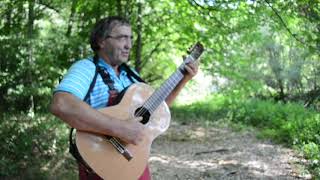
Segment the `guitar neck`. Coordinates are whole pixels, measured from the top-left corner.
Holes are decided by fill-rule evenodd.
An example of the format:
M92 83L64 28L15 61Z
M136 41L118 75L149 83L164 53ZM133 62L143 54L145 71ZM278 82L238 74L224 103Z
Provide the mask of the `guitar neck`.
M183 63L164 83L151 95L149 99L145 102L144 107L150 111L150 113L151 113L156 110L156 109L168 96L174 89L182 79L184 76L184 68L185 64Z
M195 45L192 49L190 54L188 55L184 61L174 73L153 93L145 103L143 107L149 110L149 114L150 113L154 112L157 108L168 96L178 84L182 79L184 76L185 67L187 63L194 62L199 58L203 51L204 50L202 44L198 42Z

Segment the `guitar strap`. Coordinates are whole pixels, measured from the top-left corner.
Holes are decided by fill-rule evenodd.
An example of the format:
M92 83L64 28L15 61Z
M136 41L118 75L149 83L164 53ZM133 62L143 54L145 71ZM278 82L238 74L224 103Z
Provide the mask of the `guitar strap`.
M114 85L114 81L110 78L110 74L98 65L99 58L96 55L93 59L93 63L95 64L96 68L94 77L90 85L87 93L83 101L88 102L92 90L95 85L98 73L102 77L103 81L109 88L109 93L108 106L114 105L116 104L116 100L119 94L119 92L115 89ZM97 180L101 179L90 167L83 159L80 154L76 145L75 139L73 138L73 134L74 128L70 128L69 139L69 151L79 164L80 173L79 171L80 180L81 179L93 179ZM142 79L135 73L124 63L119 67L124 69L127 73L127 75L131 82L135 83L134 79L135 79L140 82L146 82Z

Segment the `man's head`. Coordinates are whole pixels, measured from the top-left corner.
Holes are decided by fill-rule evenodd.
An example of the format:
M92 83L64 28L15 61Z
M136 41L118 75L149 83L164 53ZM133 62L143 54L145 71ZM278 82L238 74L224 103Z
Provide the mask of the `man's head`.
M97 23L91 33L90 39L90 43L92 50L99 54L103 58L110 64L113 66L115 65L119 65L128 60L130 50L132 47L132 33L130 23L126 19L119 17L109 17L101 20Z

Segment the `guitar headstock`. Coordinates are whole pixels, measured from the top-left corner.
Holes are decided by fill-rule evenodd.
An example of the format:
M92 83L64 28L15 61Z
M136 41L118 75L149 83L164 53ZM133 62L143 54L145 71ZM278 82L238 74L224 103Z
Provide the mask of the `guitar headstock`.
M197 43L192 46L192 47L187 50L189 51L187 51L189 55L188 56L185 60L185 63L194 62L192 61L197 61L199 57L200 57L204 50L204 49L203 45L199 42L197 42Z

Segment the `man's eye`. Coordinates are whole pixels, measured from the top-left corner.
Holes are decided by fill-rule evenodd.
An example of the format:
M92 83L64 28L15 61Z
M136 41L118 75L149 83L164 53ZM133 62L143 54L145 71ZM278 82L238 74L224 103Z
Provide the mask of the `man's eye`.
M119 39L124 40L133 40L133 36L122 35L124 36L120 36Z

